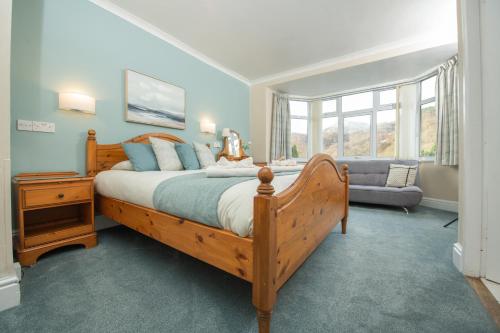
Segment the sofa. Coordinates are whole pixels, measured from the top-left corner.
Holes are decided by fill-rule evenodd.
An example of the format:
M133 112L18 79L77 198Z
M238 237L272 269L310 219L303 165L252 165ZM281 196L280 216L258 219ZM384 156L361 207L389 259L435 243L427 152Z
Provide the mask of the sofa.
M423 196L422 190L418 187L419 183L418 170L415 185L401 188L389 187L385 186L389 171L390 164L418 165L418 161L414 160L336 160L338 166L345 164L349 165L350 184L349 189L350 202L354 202L385 205L404 207L404 209L413 207L419 204Z

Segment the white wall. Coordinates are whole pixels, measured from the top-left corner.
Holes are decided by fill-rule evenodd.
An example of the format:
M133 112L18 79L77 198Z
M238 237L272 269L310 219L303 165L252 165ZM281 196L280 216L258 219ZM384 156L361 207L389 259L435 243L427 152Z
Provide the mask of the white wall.
M255 162L268 162L270 155L271 120L272 104L272 98L273 91L264 85L255 85L251 87L250 96L250 135L252 143L252 156Z
M20 292L18 280L14 269L12 251L11 209L10 192L10 110L10 51L11 29L11 20L12 0L1 0L0 3L0 311L20 304Z

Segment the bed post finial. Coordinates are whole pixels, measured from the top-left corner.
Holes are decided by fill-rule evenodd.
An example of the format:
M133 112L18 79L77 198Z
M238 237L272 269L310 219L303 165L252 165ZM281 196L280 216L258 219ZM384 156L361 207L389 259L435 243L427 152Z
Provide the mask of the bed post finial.
M272 187L271 183L274 177L274 175L271 169L267 167L263 167L258 173L258 177L261 182L257 189L257 192L261 195L272 195L275 191L273 185Z
M341 167L341 173L342 177L344 177L345 180L348 175L348 172L349 168L347 164L343 164Z
M89 129L88 132L86 152L86 167L87 175L90 176L95 176L97 172L97 160L96 137L96 131L92 129Z

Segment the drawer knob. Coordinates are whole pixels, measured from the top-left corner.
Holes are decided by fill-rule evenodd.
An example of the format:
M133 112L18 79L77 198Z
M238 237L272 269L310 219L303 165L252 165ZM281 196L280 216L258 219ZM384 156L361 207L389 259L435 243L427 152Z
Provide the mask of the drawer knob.
M64 198L64 194L63 193L59 193L58 196L59 200L60 199Z

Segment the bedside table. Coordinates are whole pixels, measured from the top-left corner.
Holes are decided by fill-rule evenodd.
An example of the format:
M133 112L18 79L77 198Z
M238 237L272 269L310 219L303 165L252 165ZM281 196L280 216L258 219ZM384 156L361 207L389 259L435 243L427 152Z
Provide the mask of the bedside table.
M96 246L97 239L94 227L94 200L93 177L82 177L74 172L51 172L46 173L24 173L17 175L13 179L17 202L17 218L19 231L16 249L19 261L24 266L34 265L40 255L57 248L69 245L81 244L88 248Z

